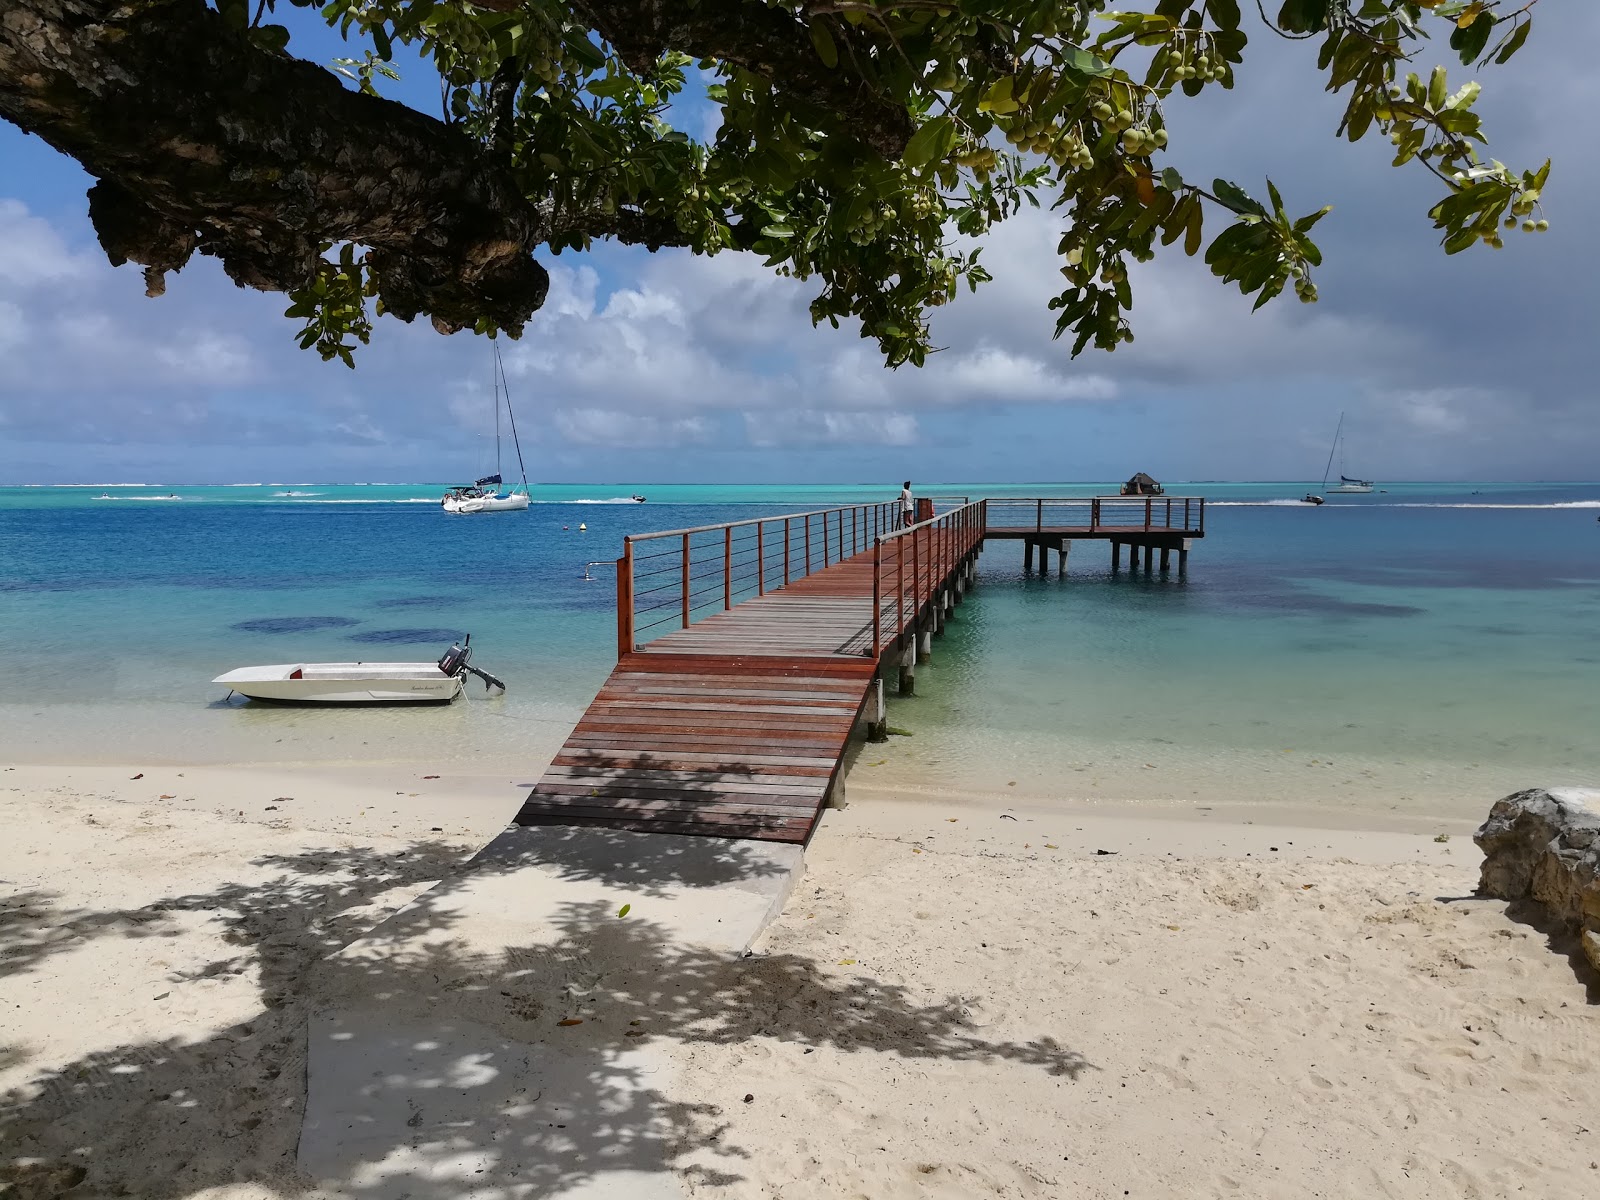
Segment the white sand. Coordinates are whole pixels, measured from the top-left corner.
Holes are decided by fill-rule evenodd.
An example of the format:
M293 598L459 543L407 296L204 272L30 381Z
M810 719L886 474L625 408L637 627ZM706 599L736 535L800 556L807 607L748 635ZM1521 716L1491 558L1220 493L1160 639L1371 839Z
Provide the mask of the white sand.
M1235 823L1219 812L1180 820L1043 809L894 801L857 799L828 817L789 908L744 962L651 960L589 984L591 1011L635 1018L680 1067L656 1117L675 1129L685 1189L705 1197L1593 1196L1600 1180L1600 1014L1572 963L1498 903L1470 900L1478 856L1467 837ZM56 769L0 771L7 835L0 847L0 1092L0 1182L42 1197L87 1171L73 1195L273 1200L305 1195L292 1167L304 1097L304 1023L328 983L322 963L499 830L521 797L514 778L424 780L408 769L322 774L256 770ZM518 985L533 1009L559 1010L571 973L529 962ZM530 1024L530 1041L566 1032Z

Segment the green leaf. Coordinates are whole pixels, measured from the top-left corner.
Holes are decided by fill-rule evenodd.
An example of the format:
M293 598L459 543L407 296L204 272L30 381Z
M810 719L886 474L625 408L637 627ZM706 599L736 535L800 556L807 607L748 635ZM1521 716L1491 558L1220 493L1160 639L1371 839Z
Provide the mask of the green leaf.
M1264 216L1265 212L1261 205L1236 185L1219 178L1213 182L1213 193L1223 205L1240 214Z
M620 908L618 912L618 918L626 917L631 910L631 903L625 903Z
M381 58L387 61L392 58L392 43L386 27L381 21L372 25L369 30L378 53Z
M1454 30L1450 39L1450 46L1458 52L1461 60L1464 64L1471 65L1482 55L1497 20L1492 14L1486 11L1479 14L1477 18L1464 28L1458 27Z
M250 39L252 43L263 49L280 52L284 50L290 41L290 31L283 25L264 25L250 30Z
M788 225L778 224L773 224L761 228L761 236L773 238L786 239L794 236L794 229Z
M1171 191L1176 192L1180 191L1184 186L1181 174L1174 168L1168 167L1163 169L1161 176L1162 185Z
M1526 41L1531 31L1531 21L1523 21L1517 26L1498 53L1494 60L1497 65L1503 65L1520 49Z
M1276 22L1283 31L1294 33L1311 33L1321 31L1326 25L1328 0L1285 0Z
M1062 57L1063 62L1077 72L1094 77L1104 77L1113 74L1113 68L1103 60L1087 51L1077 47L1068 47Z
M564 46L578 63L587 70L598 70L606 64L606 55L591 42L586 35L578 31L572 31L564 40Z
M942 115L922 125L908 142L903 155L904 164L913 169L920 168L930 162L943 158L955 144L957 133L953 119L947 115Z
M1431 75L1428 90L1428 103L1430 108L1437 110L1444 105L1447 95L1447 74L1445 68L1441 66L1436 66Z
M1241 15L1238 0L1206 0L1206 10L1214 22L1220 29L1235 30L1239 28Z
M831 69L836 68L838 64L838 51L831 33L822 19L816 19L811 22L809 29L812 43L824 65Z

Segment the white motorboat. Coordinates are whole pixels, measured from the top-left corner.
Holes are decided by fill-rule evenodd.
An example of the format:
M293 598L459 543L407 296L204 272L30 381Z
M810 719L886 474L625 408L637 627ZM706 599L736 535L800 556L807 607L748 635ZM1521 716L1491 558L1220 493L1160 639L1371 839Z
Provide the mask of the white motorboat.
M493 344L495 368L494 393L496 471L479 479L470 485L449 488L441 501L441 506L447 513L458 514L524 510L530 506L528 485L498 343ZM522 478L520 489L514 486L504 491L500 490L504 485L501 461L500 399L505 398L505 408Z
M505 684L495 677L470 665L470 636L462 643L451 647L437 662L373 662L277 664L239 668L219 676L212 681L251 699L286 702L351 704L370 703L448 703L462 694L468 673L483 679L486 685L504 690Z
M1345 476L1343 472L1344 467L1342 429L1343 418L1345 414L1341 412L1334 440L1325 469L1322 485L1323 491L1328 494L1365 494L1373 492L1375 487L1374 482ZM1334 456L1337 451L1341 465L1340 484L1329 488L1327 482Z

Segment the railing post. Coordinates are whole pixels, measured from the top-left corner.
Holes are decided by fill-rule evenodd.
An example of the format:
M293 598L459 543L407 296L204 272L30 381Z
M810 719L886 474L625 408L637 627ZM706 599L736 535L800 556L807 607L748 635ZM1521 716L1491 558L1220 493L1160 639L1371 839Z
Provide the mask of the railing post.
M682 535L681 585L682 589L681 609L682 627L688 628L690 621L690 586L691 582L690 549L690 534L686 533Z
M1190 527L1190 498L1185 497L1184 502L1184 529L1187 533Z
M810 572L811 562L811 545L809 524L810 514L808 514L803 518L804 524L804 542L805 568L803 574L808 576Z
M872 657L874 665L878 663L881 653L881 538L874 538L872 622Z
M905 593L904 576L905 554L905 538L899 538L896 545L897 588L896 607L896 638L903 636L904 620L904 597Z
M1198 532L1203 537L1205 528L1205 498L1201 496L1199 507L1199 519Z
M1152 509L1152 500L1148 495L1145 499L1145 511L1144 528L1147 533L1151 527Z
M634 650L635 622L633 588L633 550L631 538L624 538L624 554L617 561L617 591L618 653L619 661Z
M1165 525L1169 530L1171 526L1172 506L1172 502L1170 497L1165 500Z
M824 559L824 568L826 569L829 565L829 541L828 518L828 511L824 510L821 515L822 517L822 544Z
M1036 501L1036 532L1042 531L1042 498Z
M786 587L790 581L790 556L791 534L791 518L785 516L784 525L783 580Z
M1097 531L1099 526L1101 508L1099 498L1093 498L1091 502L1091 532Z
M764 521L758 519L756 532L757 548L758 582L758 595L764 595L765 589L764 532Z
M732 525L724 526L724 589L725 611L731 610L731 585Z

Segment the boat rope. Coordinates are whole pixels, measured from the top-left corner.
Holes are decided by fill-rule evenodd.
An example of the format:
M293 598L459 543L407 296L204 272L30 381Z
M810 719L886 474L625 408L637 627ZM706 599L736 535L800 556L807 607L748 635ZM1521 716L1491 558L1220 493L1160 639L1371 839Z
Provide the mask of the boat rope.
M509 389L505 379L503 362L497 340L493 343L496 365L498 370L500 387L505 396L507 417L508 416L519 465L519 470L525 492L529 488L514 417L509 397ZM498 422L498 404L496 409Z

